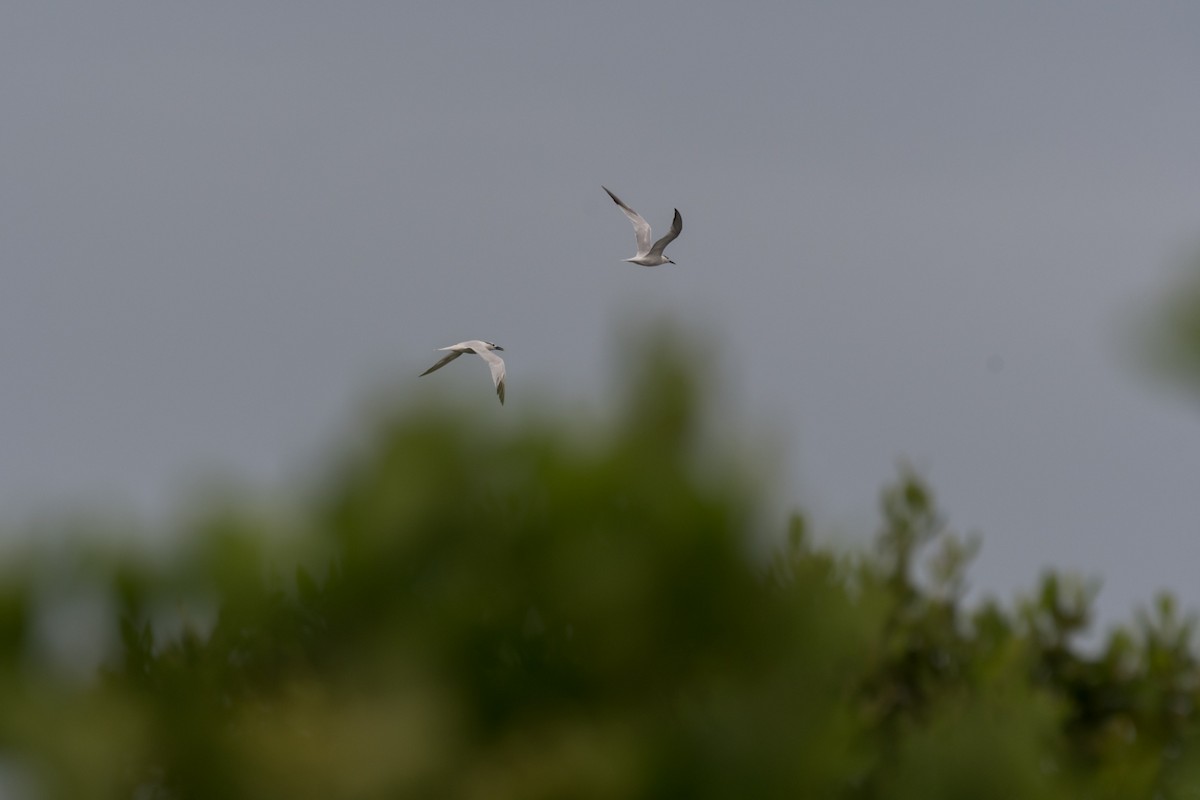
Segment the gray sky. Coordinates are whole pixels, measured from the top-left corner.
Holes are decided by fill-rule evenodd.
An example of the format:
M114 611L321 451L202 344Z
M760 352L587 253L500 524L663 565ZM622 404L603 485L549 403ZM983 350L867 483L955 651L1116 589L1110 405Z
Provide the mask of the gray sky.
M1163 587L1200 606L1194 566L1200 554L1200 408L1147 383L1124 355L1124 323L1131 309L1162 290L1173 266L1199 241L1200 6L1189 2L646 3L289 2L57 2L13 4L0 27L0 236L5 284L0 296L0 495L10 519L69 500L154 506L213 469L271 484L304 469L381 384L478 394L479 409L506 425L553 397L592 415L606 413L617 328L632 315L662 311L707 333L720 354L722 393L742 431L774 434L791 477L776 489L785 500L810 504L829 531L873 528L877 492L906 458L928 476L956 527L984 534L973 585L1007 599L1049 565L1103 577L1102 612L1120 620ZM669 252L679 265L648 269L618 262L634 253L632 229L599 186L604 182L663 232L677 206L686 228ZM507 347L509 406L496 405L483 364L458 364L418 383L438 347L478 336Z

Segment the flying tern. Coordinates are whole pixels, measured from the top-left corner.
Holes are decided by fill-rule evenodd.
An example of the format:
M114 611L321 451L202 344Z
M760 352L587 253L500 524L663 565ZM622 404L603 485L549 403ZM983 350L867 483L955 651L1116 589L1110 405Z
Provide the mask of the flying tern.
M444 357L420 375L423 376L435 371L466 353L475 353L488 363L500 402L503 406L505 394L505 365L503 360L491 351L503 351L503 347L490 342L478 340L470 340L439 349L450 353Z
M602 186L606 192L632 222L636 236L637 251L634 257L621 260L649 267L675 262L663 254L665 247L678 237L682 229L682 219L679 211L675 208L673 221L669 232L651 245L651 227L643 217L619 199L613 192Z

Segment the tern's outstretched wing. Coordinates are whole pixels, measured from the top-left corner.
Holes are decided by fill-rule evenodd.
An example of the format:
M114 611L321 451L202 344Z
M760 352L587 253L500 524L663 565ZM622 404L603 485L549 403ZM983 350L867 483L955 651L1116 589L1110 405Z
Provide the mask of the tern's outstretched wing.
M648 253L651 247L650 237L651 233L651 228L641 215L628 206L609 190L602 186L612 199L623 211L633 224L638 253L634 257L641 257Z
M502 405L504 404L505 392L505 377L506 371L503 359L489 350L476 351L489 365L491 373L496 389L497 394Z
M456 350L451 352L433 365L420 375L423 376L437 370L462 355L462 350Z
M657 241L650 250L650 255L655 256L661 256L666 246L670 244L674 239L678 237L682 230L682 219L679 210L675 209L673 221L669 232Z

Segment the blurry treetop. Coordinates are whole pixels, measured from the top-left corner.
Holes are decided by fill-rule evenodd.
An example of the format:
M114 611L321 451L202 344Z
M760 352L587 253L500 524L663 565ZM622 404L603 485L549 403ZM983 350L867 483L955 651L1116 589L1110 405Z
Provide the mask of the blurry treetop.
M602 437L583 444L567 424L543 420L504 434L464 408L388 406L291 509L265 511L243 501L221 502L190 521L183 548L167 560L80 539L61 552L34 554L6 565L0 583L0 794L9 798L797 798L1077 798L1192 797L1200 793L1200 675L1194 654L1193 621L1165 597L1089 655L1075 641L1089 623L1094 584L1050 573L1018 607L962 607L969 562L980 543L949 531L929 486L907 469L882 493L882 520L873 552L840 552L815 544L801 513L782 524L774 552L763 558L755 483L706 436L705 394L678 341L666 336L635 365L621 416ZM86 633L113 644L97 675L70 663Z

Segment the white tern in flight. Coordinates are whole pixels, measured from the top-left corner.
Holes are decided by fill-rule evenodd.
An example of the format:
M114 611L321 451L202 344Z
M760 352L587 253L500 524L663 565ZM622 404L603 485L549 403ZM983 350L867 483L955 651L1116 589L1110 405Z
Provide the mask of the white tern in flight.
M503 406L505 394L505 365L503 360L491 351L503 351L504 348L493 343L479 340L471 340L438 349L451 352L421 374L423 376L435 371L454 360L464 353L475 353L488 363L500 402Z
M682 220L679 210L675 209L673 221L669 232L651 245L651 227L643 217L619 199L613 192L602 186L615 203L620 207L633 224L636 239L637 251L634 257L621 260L649 267L675 262L665 256L663 250L682 232Z

